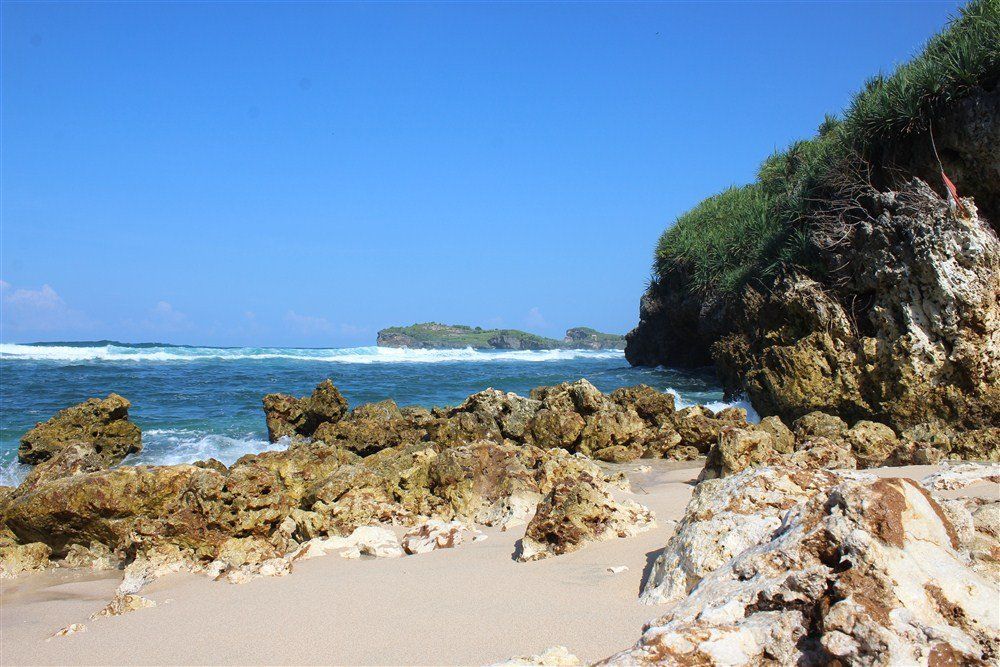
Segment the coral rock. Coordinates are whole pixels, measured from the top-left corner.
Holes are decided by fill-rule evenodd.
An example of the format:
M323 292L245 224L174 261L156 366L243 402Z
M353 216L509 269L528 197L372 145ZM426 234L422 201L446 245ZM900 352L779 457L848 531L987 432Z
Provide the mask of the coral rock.
M707 497L691 502L679 532L666 549L684 560L653 574L671 574L676 567L692 573L692 562L707 565L695 581L672 577L675 605L662 617L649 623L637 645L610 658L604 664L663 664L758 665L772 661L782 664L938 664L944 658L961 665L993 660L1000 648L1000 609L996 604L1000 589L969 566L954 529L941 506L914 482L904 479L880 479L856 474L853 480L829 473L814 473L810 494L783 498L787 507L777 517L774 494L760 492L781 480L798 485L802 470L762 468L701 486L716 485L712 497L726 491L725 503L740 508L742 522L766 524L766 528L734 545L728 532L709 533L697 518L705 515ZM687 549L676 549L686 533ZM705 539L691 541L695 532Z
M91 398L82 403L62 410L46 422L38 424L21 438L17 457L21 463L37 464L50 458L58 452L71 444L82 443L92 446L104 462L105 466L116 464L130 454L141 450L141 433L139 428L128 420L129 400L113 393L104 399Z

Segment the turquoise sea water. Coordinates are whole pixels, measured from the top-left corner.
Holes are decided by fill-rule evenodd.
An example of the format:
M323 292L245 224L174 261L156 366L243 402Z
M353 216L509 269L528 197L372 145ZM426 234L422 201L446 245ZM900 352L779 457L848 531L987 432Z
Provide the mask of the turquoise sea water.
M92 397L117 392L132 401L131 418L142 428L144 450L126 463L186 463L211 456L229 464L244 454L282 446L268 444L260 398L271 392L306 395L322 380L329 377L342 391L352 405L391 398L401 405L443 406L457 404L469 394L490 387L527 394L531 388L585 377L603 391L640 383L676 392L683 403L714 403L723 399L712 372L630 368L621 351L550 350L544 351L412 350L371 347L336 349L264 348L225 348L75 344L61 346L1 344L0 359L0 484L15 483L28 469L16 463L17 440L38 421L44 421L60 409Z

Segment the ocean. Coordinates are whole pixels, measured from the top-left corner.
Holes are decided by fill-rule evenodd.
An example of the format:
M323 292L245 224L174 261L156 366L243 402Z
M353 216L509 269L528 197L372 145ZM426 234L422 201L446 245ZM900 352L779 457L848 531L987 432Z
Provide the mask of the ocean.
M526 395L533 387L586 378L603 391L641 383L675 393L682 405L701 403L722 408L722 392L711 370L631 368L619 350L486 351L469 349L445 350L414 350L374 347L331 349L280 348L234 348L74 343L55 345L0 344L0 484L17 484L29 468L17 463L18 440L28 429L63 408L93 397L115 392L131 400L130 418L142 428L143 451L124 463L173 464L214 457L229 465L242 455L285 446L268 442L260 399L269 392L307 395L323 379L330 378L352 405L391 398L401 405L432 406L458 405L469 394L491 387Z

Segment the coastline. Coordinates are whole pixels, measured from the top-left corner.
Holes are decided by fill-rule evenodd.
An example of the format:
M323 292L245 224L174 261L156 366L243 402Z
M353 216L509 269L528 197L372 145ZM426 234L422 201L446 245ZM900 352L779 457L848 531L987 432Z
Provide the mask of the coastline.
M333 554L297 563L289 576L257 579L239 586L193 574L171 574L150 584L143 593L159 605L122 616L88 620L113 594L121 572L57 569L1 582L3 650L5 664L206 664L491 664L521 654L536 654L553 645L564 645L586 663L601 659L636 642L644 622L663 614L665 607L640 605L639 593L650 568L682 516L703 461L641 461L653 466L650 472L635 472L636 463L606 467L625 471L633 484L632 498L652 508L657 516L657 528L633 537L591 544L579 551L543 561L518 564L510 557L524 529L485 529L489 539L407 558L347 560ZM903 476L918 480L941 468L933 465L869 470L879 477ZM973 495L997 498L1000 485L982 482L961 490L940 492L945 498ZM45 641L58 628L83 621L88 631ZM609 574L605 568L628 565L626 573Z

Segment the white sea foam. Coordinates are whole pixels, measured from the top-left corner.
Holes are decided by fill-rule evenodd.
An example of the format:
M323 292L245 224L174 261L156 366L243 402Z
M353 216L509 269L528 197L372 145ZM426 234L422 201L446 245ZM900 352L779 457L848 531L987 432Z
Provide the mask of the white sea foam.
M438 350L389 348L374 346L347 348L250 348L174 347L139 347L110 345L98 346L61 346L10 344L0 344L0 359L13 359L64 362L138 361L155 362L186 362L200 360L251 360L284 359L303 361L357 364L391 363L494 362L501 361L534 362L562 361L581 358L606 359L623 357L622 350L505 350L499 351L477 350L471 348Z
M211 458L217 459L228 466L246 454L255 454L265 451L286 449L289 443L287 437L273 444L255 434L248 434L244 436L231 436L207 433L185 429L151 429L143 432L143 450L137 455L129 457L123 462L128 465L173 465Z
M752 405L745 397L730 402L718 401L707 401L688 400L682 397L680 393L672 388L664 390L675 397L675 405L678 410L697 405L701 405L715 412L730 407L736 407L745 409L747 413L747 421L750 423L759 423L761 418Z
M214 458L229 466L245 454L256 454L266 451L286 449L289 444L288 437L272 443L256 434L248 434L244 436L230 436L185 429L149 429L142 433L143 449L139 454L129 456L123 461L122 465L174 465ZM33 466L18 463L12 452L0 461L0 486L19 486Z

